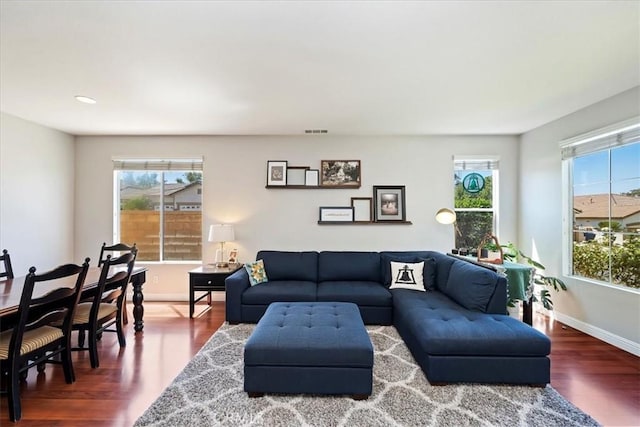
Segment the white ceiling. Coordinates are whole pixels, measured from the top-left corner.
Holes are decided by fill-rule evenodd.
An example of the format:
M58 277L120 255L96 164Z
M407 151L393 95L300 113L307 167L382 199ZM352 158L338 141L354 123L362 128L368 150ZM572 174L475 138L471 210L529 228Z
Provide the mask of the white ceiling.
M343 2L83 1L1 1L0 17L0 110L74 135L205 134L301 134L306 129L327 129L330 134L519 134L640 84L640 1L519 1ZM84 95L98 99L95 105L80 104L73 96Z

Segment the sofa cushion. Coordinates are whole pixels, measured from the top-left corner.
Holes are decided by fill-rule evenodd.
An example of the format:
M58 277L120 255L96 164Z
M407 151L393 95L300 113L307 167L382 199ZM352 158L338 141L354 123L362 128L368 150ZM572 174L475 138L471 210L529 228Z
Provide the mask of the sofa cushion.
M435 259L424 254L420 255L408 252L409 253L381 253L381 267L383 283L387 287L391 286L391 283L394 276L391 271L391 262L412 263L424 262L424 265L422 273L423 279L424 289L428 290L432 290L436 289L436 268L437 268Z
M244 267L248 274L250 285L253 286L261 283L268 282L268 278L265 271L264 266L263 260L260 259L252 263L248 263L244 265Z
M329 281L347 281L351 280L383 283L380 276L380 254L376 252L331 252L328 251L319 253L318 260L318 282Z
M296 301L307 302L316 300L316 290L317 286L315 282L303 281L275 281L271 280L268 282L252 286L244 291L241 298L242 304L261 305L267 305L273 302L294 302Z
M462 308L440 292L418 293L402 289L392 290L394 307L394 323L401 329L409 330L425 354L451 356L498 356L502 357L513 356L534 357L545 356L550 353L550 340L545 335L520 321L505 315L480 313Z
M317 292L317 301L324 301L352 302L361 306L373 306L390 307L392 304L392 296L388 289L377 282L359 281L327 281L318 283Z
M264 263L266 273L270 281L279 280L292 280L318 282L318 252L295 252L273 251L259 251L255 259L262 259Z
M484 268L457 259L451 266L447 283L443 292L455 301L467 309L486 312L487 306L496 288L498 276L493 272Z

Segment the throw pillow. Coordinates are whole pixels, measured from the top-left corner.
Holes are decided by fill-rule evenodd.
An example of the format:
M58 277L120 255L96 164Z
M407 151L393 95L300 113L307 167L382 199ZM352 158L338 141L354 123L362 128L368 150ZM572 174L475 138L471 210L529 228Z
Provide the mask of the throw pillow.
M396 289L398 288L407 289L425 292L425 289L423 281L423 276L424 262L416 263L403 263L390 261L391 277L391 285L389 289Z
M436 290L436 278L437 264L435 259L430 257L429 258L425 258L414 255L405 254L391 255L384 254L382 257L382 266L383 284L388 287L392 284L392 278L395 279L392 275L390 266L390 262L407 263L415 263L424 262L423 278L424 288L428 291Z
M268 282L268 280L264 266L264 261L261 259L254 262L245 264L244 267L248 274L251 286L253 286L262 283Z

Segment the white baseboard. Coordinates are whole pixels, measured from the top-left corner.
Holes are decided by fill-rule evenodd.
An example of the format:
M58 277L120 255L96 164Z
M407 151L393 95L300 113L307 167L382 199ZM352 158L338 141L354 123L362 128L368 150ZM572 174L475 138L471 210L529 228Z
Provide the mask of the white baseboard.
M599 339L607 343L640 357L640 344L619 336L607 331L558 312L554 312L554 316L556 320L582 332Z

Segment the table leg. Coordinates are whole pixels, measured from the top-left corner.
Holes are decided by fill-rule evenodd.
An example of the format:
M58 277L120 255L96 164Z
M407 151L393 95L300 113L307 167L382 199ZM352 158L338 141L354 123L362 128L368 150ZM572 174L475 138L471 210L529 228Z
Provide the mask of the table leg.
M190 279L189 301L189 318L193 318L194 311L195 307L195 298L193 286L192 280Z
M144 271L132 277L133 293L133 304L134 328L135 332L139 332L143 330L144 325L143 318L144 311L143 304L143 299L142 287L146 279L146 275Z
M528 299L530 300L524 300L523 303L523 322L529 325L532 325L532 313L533 303L532 299Z

